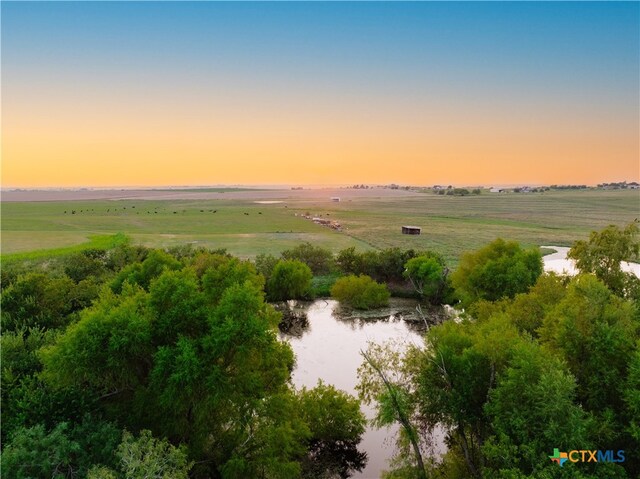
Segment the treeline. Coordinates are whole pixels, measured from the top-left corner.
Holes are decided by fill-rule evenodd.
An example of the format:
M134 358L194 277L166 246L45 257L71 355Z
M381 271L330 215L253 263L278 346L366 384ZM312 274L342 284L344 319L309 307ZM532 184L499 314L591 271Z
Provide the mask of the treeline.
M522 259L503 269L506 259L518 246L499 240L476 252L464 255L459 267L451 278L465 311L459 319L429 328L424 347L413 347L403 353L390 346L374 345L364 353L365 361L360 371L359 396L376 405L378 425L399 424L398 453L386 478L443 478L452 479L513 478L523 479L570 478L586 479L637 478L640 474L640 279L621 269L620 260L637 258L640 250L636 223L622 229L613 226L592 234L588 241L577 241L569 253L582 273L572 278L543 273L538 259L525 252L514 253ZM448 451L436 462L429 454L433 431L444 428ZM561 465L551 460L555 450L567 453L574 450L603 451L599 463L577 453Z
M330 250L306 242L281 253L280 257L262 254L257 256L255 262L256 268L266 279L265 291L269 300L274 301L289 299L310 299L320 296L333 296L350 306L362 309L374 308L385 304L390 295L416 298L436 304L455 301L449 279L449 270L442 255L431 251L404 250L397 248L360 252L353 247L342 250L335 257ZM351 292L347 295L340 293L346 289Z

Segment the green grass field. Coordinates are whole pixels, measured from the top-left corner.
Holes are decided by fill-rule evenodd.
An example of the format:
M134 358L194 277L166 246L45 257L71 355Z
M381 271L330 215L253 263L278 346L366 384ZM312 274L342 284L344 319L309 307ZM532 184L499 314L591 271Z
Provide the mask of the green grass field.
M627 190L606 191L590 190L586 191L557 191L540 194L483 194L479 196L451 197L429 194L405 197L354 198L337 203L324 199L287 199L286 204L258 204L248 200L117 200L38 202L7 202L2 204L2 256L4 260L33 251L52 250L61 254L69 248L91 247L97 238L122 232L138 243L151 246L170 246L186 243L224 249L242 257L252 257L261 252L276 254L303 241L309 241L336 251L351 246L361 249L397 246L405 248L434 249L444 254L450 262L456 263L461 252L478 247L498 237L518 240L527 246L568 245L609 224L625 225L640 215L640 192ZM309 212L339 221L345 227L341 233L294 215ZM400 228L406 224L422 226L421 236L401 235Z

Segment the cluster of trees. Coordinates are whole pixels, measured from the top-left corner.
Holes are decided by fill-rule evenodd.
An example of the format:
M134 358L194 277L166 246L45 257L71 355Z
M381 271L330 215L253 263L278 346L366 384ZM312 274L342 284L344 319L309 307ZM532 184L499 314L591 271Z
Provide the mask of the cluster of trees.
M345 276L366 277L381 285L393 295L419 297L435 304L453 301L452 290L448 275L449 271L442 256L434 252L428 251L403 250L399 248L391 248L375 251L359 252L353 247L342 250L335 256L327 249L306 242L296 247L282 252L280 258L262 253L255 258L256 270L265 277L267 298L271 301L279 301L287 299L310 299L316 296L335 296L334 292L342 288L333 289L334 284ZM366 285L371 285L371 281L351 278L340 282L344 284L349 283L353 286L358 284L359 295L366 295ZM363 309L370 309L387 301L368 302L346 301L346 304ZM410 263L408 261L417 259L421 261Z
M408 287L426 303L460 302L464 310L460 321L448 321L427 331L424 346L401 351L378 344L362 352L365 360L359 372L360 399L377 405L376 425L399 424L398 452L387 478L626 478L640 475L640 460L631 453L640 450L640 280L620 268L620 260L637 260L640 250L636 223L622 229L613 226L575 243L570 252L582 274L571 279L543 273L540 253L500 239L462 257L458 268L450 274L444 259L437 253L395 249L361 252L349 247L336 255L307 243L284 252L280 258L261 254L253 264L220 252L180 247L164 251L122 244L108 251L92 250L30 266L11 265L2 269L2 472L7 478L86 477L97 479L159 477L247 478L346 477L364 467L367 456L356 449L366 424L357 399L320 382L314 389L295 390L289 382L295 359L289 346L276 337L281 316L269 302L312 297L314 277L331 278L330 294L352 307L366 309L385 305L393 288ZM554 448L626 450L626 463L565 464L562 469L547 459ZM447 452L439 462L427 454L434 429L446 430Z
M465 188L454 188L450 187L447 189L440 189L434 190L438 195L457 196L467 196L471 194L476 195L481 195L481 189L477 188L473 189L470 191Z
M415 478L438 477L451 479L502 478L633 478L640 474L640 408L640 297L634 275L620 271L619 259L636 259L638 254L637 226L633 224L624 229L610 227L573 246L571 253L582 273L571 279L541 272L539 258L514 244L499 240L478 251L466 255L451 279L467 310L461 321L449 321L428 330L424 346L401 351L388 346L373 345L363 353L365 360L361 368L359 390L362 399L376 404L378 424L400 424L399 452L386 478ZM564 452L575 449L625 451L626 462L566 462L562 468L548 459L555 447ZM438 428L444 428L448 450L439 462L428 458L433 432Z
M345 477L364 466L367 457L356 449L366 424L358 400L323 383L312 389L294 390L289 382L295 359L288 344L277 339L277 325L281 317L265 299L265 280L250 262L242 261L222 253L181 248L166 252L124 245L107 252L92 251L58 260L52 259L38 272L3 271L2 312L2 474L8 478L56 478L219 477L230 478ZM274 281L292 264L310 275L307 265L287 259L275 267L269 281ZM328 414L340 419L330 422Z

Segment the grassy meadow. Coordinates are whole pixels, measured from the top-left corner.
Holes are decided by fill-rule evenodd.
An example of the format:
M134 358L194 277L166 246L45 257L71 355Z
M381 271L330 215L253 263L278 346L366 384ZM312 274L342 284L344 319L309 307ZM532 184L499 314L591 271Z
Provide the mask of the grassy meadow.
M351 196L338 203L320 195L315 198L297 197L288 190L285 202L272 204L258 204L252 199L145 200L141 199L27 202L3 202L2 207L2 259L6 260L69 252L110 242L106 236L123 233L139 244L164 247L187 243L215 248L223 248L240 257L252 257L262 252L276 254L301 242L308 241L337 251L350 246L360 249L394 247L438 250L454 265L463 251L476 248L498 237L517 240L527 246L568 245L609 224L623 225L640 216L640 192L631 190L554 191L528 194L498 194L485 192L478 196L454 197L426 193L407 196L385 195L382 189L380 196ZM342 224L343 230L339 232L300 217L306 213L336 220ZM400 234L400 227L406 224L423 227L421 236L408 236Z

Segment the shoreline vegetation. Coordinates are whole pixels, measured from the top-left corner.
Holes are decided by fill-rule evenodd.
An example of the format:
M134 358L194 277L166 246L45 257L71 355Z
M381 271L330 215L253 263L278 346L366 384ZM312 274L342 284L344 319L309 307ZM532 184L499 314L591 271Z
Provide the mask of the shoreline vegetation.
M455 268L435 251L394 248L360 251L352 246L337 252L305 242L276 255L262 254L249 262L225 251L187 245L158 250L134 244L121 234L96 241L98 247L49 258L2 263L3 472L10 478L50 476L53 469L93 478L126 477L132 454L142 454L145 469L162 468L170 477L253 477L261 471L279 477L315 477L329 472L347 477L366 467L367 453L357 448L368 424L378 427L397 425L396 452L388 477L424 477L435 474L461 479L503 474L530 477L549 473L554 464L538 461L557 440L592 444L606 429L609 448L631 451L638 449L640 345L640 278L621 270L621 261L640 256L637 221L624 227L610 226L574 243L568 254L582 273L572 278L544 272L540 250L497 238L476 251L466 251ZM376 308L386 305L391 294L414 297L423 307L416 310L423 321L425 346L408 345L403 351L372 342L362 353L357 398L320 381L315 388L293 389L290 378L297 362L289 345L277 339L278 327L303 335L305 315L286 307L286 300L308 300L326 289L341 302L343 321L377 316ZM640 470L638 459L628 455L625 464L607 464L597 470L587 467L583 478L634 477ZM430 438L435 429L446 431L448 449L440 459L428 455ZM429 322L424 314L443 304L457 309ZM362 403L372 406L376 417L369 424L360 409ZM152 464L157 455L169 454L173 461ZM611 368L599 371L597 364L611 364ZM594 367L584 372L585 361Z

